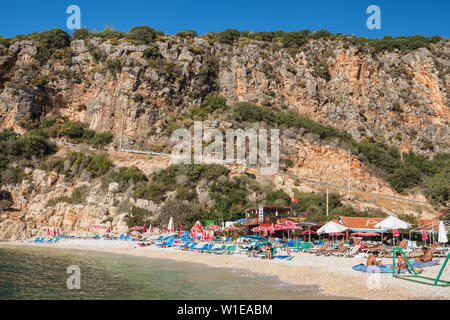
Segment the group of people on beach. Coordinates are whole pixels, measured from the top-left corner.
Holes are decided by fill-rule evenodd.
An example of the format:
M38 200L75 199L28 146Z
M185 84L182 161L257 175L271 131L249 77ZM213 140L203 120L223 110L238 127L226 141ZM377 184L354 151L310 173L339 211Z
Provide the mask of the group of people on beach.
M409 273L413 273L412 272L409 267L408 263L405 257L403 256L402 255L400 251L396 251L396 257L398 260L396 267L397 273L400 273L401 268L402 269L406 269ZM383 265L382 261L377 259L380 253L379 251L373 251L371 255L367 258L367 266L370 267L379 266ZM422 250L423 254L420 258L416 258L415 261L418 262L428 262L433 260L433 255L430 249L426 247L423 247Z

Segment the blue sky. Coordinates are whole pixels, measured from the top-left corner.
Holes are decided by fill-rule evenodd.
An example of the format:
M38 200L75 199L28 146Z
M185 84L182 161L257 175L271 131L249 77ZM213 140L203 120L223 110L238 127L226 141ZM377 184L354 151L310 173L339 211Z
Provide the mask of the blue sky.
M305 29L316 30L324 28L334 33L354 34L371 38L378 38L388 35L396 36L421 34L426 36L441 35L446 38L450 37L450 0L431 0L425 1L407 0L296 0L280 0L276 1L260 0L230 0L226 1L202 0L160 0L156 1L150 0L98 0L94 1L80 0L55 0L39 1L24 0L20 1L2 1L0 16L0 35L10 37L20 34L27 34L37 31L47 30L57 27L68 31L66 25L67 16L66 8L73 3L81 8L82 27L87 26L89 30L103 30L106 24L112 25L118 30L126 31L137 25L149 25L170 34L186 29L192 29L201 34L211 31L220 31L230 27L240 30L264 31L280 30L289 31ZM366 12L367 7L373 4L381 8L381 30L369 30L366 26L366 21L369 16Z

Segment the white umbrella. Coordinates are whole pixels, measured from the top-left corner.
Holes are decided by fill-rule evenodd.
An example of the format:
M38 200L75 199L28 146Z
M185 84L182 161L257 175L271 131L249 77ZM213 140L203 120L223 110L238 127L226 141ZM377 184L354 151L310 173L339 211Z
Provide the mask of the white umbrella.
M336 223L332 221L330 221L319 229L318 231L317 229L317 234L327 233L325 234L334 233L338 233L348 230L346 229L349 229L344 226Z
M379 223L375 225L375 228L380 229L387 229L391 230L398 229L407 229L411 228L411 224L408 223L402 220L401 220L394 216L389 216L389 217L385 219Z
M175 228L174 230L174 226L173 217L171 217L169 221L168 228L167 227L168 231L169 232L174 232Z
M408 223L402 220L401 220L394 216L389 216L389 217L385 219L379 223L375 225L375 228L380 229L386 229L390 230L401 229L407 229L411 228L411 224ZM393 240L395 241L395 237L392 238L394 238Z
M447 235L443 221L440 221L439 228L438 242L443 243L447 243L448 241Z

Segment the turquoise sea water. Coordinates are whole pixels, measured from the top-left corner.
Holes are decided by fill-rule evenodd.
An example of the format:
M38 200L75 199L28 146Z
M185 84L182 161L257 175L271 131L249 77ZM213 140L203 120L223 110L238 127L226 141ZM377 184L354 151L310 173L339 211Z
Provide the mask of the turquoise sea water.
M191 300L230 299L328 299L332 298L320 294L319 288L315 286L296 286L281 282L278 278L259 275L240 270L225 268L214 268L198 264L194 264L162 259L154 259L107 253L49 248L0 246L0 299L41 299L48 300L85 299L107 299L168 300L187 299ZM81 271L81 290L71 290L67 289L67 280L70 275L66 272L67 266L78 265Z

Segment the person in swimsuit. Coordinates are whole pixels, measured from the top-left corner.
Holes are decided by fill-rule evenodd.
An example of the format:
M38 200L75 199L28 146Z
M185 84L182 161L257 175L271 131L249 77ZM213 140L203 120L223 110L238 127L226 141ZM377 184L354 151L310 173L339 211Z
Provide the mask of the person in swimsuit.
M378 251L375 251L368 257L367 262L367 266L377 266L382 265L382 262L383 261L375 259L378 257L379 253Z
M399 275L401 271L401 269L407 269L409 273L413 273L412 272L409 267L407 260L402 255L400 251L397 251L396 253L396 257L398 261L396 267L397 273L395 274Z
M415 259L416 262L425 262L432 261L433 258L432 253L427 247L423 247L422 249L423 253L423 256L420 258Z

